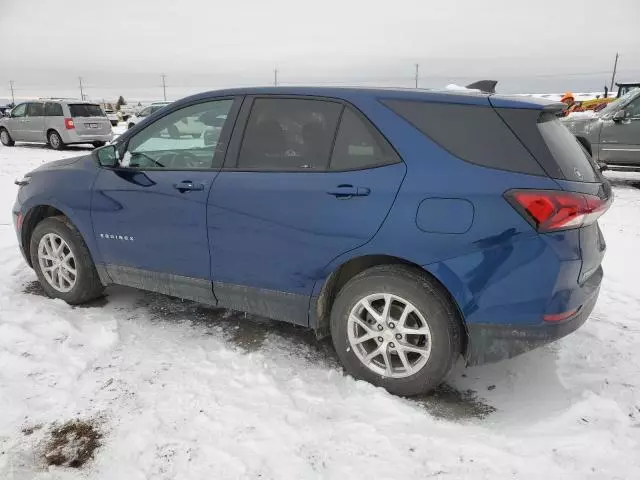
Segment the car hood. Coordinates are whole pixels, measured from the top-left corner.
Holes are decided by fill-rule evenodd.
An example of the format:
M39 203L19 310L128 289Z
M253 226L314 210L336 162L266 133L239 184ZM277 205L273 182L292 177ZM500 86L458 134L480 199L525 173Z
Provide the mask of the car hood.
M37 168L28 173L28 175L38 172L56 170L72 168L72 167L80 164L84 165L87 160L93 162L90 154L81 156L58 160L45 163Z
M602 121L599 116L595 116L591 117L567 118L561 120L563 125L564 125L575 135L580 135L587 136L595 130L600 127Z

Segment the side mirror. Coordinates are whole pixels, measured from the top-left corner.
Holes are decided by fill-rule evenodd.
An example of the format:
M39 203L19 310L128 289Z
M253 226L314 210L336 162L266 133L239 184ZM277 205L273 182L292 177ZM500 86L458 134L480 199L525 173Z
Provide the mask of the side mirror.
M626 112L623 110L619 110L612 116L613 121L618 123L623 121L626 117Z
M114 167L118 166L118 157L117 150L115 145L106 145L95 150L95 154L97 157L99 165L102 167L114 168Z

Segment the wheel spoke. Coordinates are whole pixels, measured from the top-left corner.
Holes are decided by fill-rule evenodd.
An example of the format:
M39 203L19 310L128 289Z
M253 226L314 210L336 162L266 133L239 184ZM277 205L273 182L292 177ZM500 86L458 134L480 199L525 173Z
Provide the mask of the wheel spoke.
M417 347L409 344L403 343L397 345L397 349L400 351L401 350L404 352L411 352L419 354L425 356L429 354L429 349L425 347Z
M368 324L356 315L351 313L350 317L351 321L355 323L368 332L375 332L371 325Z
M389 352L387 348L382 349L382 356L384 361L386 374L389 376L392 372L391 358L390 357Z
M407 319L408 315L414 311L413 307L409 305L405 304L404 308L400 317L397 322L398 326L398 328L403 328Z
M369 331L369 332L361 336L353 338L353 343L355 344L359 344L376 338L377 334L377 333L373 331Z
M63 268L61 268L58 270L58 274L60 278L67 282L69 286L73 284L73 280L69 277Z
M392 296L388 294L384 294L384 304L383 311L381 317L382 321L386 322L389 321L389 315L392 302L391 297Z
M382 318L378 312L372 307L371 303L367 300L363 300L361 303L362 305L367 311L375 320L379 322Z
M43 244L45 249L48 256L53 258L54 254L51 242L51 236L50 234L46 236L44 240L45 240Z
M398 328L400 332L405 334L406 335L425 335L425 336L430 334L430 329L426 326L418 328L409 328L405 326L405 327Z
M382 351L380 347L378 347L366 355L363 359L363 363L367 364L371 362L372 359L382 354Z
M404 350L400 348L397 348L397 354L401 361L403 365L403 366L407 372L410 371L411 367L407 358Z

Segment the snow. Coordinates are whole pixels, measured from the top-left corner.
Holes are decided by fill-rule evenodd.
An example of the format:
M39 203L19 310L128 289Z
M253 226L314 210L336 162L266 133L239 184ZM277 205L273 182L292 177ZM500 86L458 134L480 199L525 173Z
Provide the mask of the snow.
M9 480L76 479L313 479L328 478L577 479L640 479L640 290L636 284L640 258L634 255L640 240L640 175L614 173L616 201L601 222L609 248L605 261L605 279L599 301L590 321L574 334L550 346L499 364L464 369L459 365L436 396L405 400L343 374L327 341L318 343L303 329L126 288L109 288L107 298L82 308L45 298L19 253L9 211L16 195L13 180L44 162L89 151L80 147L58 153L40 146L22 144L13 148L0 148L0 360L0 478ZM80 470L46 466L40 452L50 426L74 419L97 422L103 437L94 459ZM37 427L29 436L21 430Z
M464 86L462 86L455 84L448 84L445 88L446 90L455 91L462 91L480 93L481 91L477 89L471 89Z
M598 114L591 110L587 110L589 111L581 111L571 112L565 117L563 118L568 119L586 119L597 118Z

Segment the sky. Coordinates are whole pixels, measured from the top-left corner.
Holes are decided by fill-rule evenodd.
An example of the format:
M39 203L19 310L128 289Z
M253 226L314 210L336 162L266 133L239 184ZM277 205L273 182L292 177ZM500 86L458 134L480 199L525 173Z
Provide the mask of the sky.
M370 85L412 87L415 83L415 64L419 64L419 86L439 89L451 83L462 85L478 79L497 79L499 93L553 93L567 91L601 91L610 81L616 51L620 53L618 80L640 79L640 0L443 0L436 2L425 0L327 0L312 2L301 0L63 0L0 0L0 36L5 44L0 61L0 99L11 98L9 83L13 79L16 98L80 95L78 77L83 77L84 93L92 99L115 99L119 95L132 99L154 100L163 98L162 74L166 74L166 93L169 101L202 91L231 86L272 85L276 68L280 84Z

